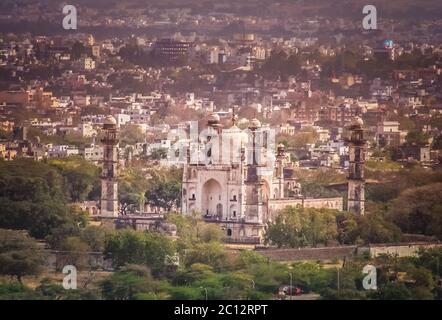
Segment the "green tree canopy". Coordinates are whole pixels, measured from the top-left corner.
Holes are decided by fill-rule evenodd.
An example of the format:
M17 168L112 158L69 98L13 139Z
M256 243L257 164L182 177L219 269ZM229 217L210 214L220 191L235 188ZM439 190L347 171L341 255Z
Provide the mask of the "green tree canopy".
M182 171L176 168L172 168L168 170L164 170L154 171L151 173L152 177L149 181L149 186L145 194L146 202L151 205L165 209L166 211L170 211L174 207L179 208L181 201L181 189Z
M414 233L437 236L440 239L442 239L442 206L440 200L442 196L442 183L435 183L424 186L414 188L410 188L401 193L399 197L392 202L391 210L389 215L390 219L400 227L404 233Z
M157 299L163 297L160 292L162 290L159 282L153 279L149 269L145 266L141 265L127 265L116 272L106 279L101 282L100 286L103 297L108 300L120 300Z
M315 246L321 243L326 244L331 240L336 239L338 234L336 220L336 212L333 210L308 208L288 207L282 210L273 223L269 224L266 234L266 241L273 243L279 247L283 246L296 247L300 247L310 245Z
M68 158L52 160L48 164L58 169L60 173L64 178L64 189L67 193L67 199L73 202L78 202L83 201L89 198L89 194L95 189L98 189L100 185L100 180L99 175L100 169L92 163L80 157L74 156Z
M39 274L42 268L43 260L43 255L39 249L36 240L28 236L25 232L19 231L0 229L0 274L5 275L14 276L21 282L23 276L30 275L35 275Z
M125 229L116 231L108 236L105 247L105 253L107 257L111 258L115 267L119 268L127 264L139 264L148 266L155 274L164 271L166 257L175 255L175 244L167 237L158 233L149 231L141 232L129 229Z
M67 205L65 194L63 178L58 171L58 170L47 164L25 159L19 159L11 162L0 162L0 201L2 204L2 208L0 212L0 227L14 229L23 229L28 230L31 236L38 238L44 238L52 234L56 228L63 226L69 225L71 229L78 228L84 221L84 217L81 211Z

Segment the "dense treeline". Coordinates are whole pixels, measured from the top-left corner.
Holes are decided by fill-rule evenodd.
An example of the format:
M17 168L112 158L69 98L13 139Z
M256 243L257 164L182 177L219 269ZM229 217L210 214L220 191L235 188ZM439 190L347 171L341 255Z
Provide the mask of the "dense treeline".
M281 247L323 246L333 244L356 244L397 242L407 239L407 234L414 234L427 236L442 240L442 209L440 200L442 196L442 169L428 169L417 166L405 167L389 161L381 162L372 162L368 161L366 167L366 175L369 180L366 187L366 215L361 217L345 212L334 210L290 207L282 210L280 214L268 227L266 237L268 243ZM328 169L312 170L296 169L296 175L302 186L302 194L311 197L324 197L341 196L345 198L346 194L329 187L345 183L345 175Z
M2 205L0 216L0 228L23 229L29 231L31 236L42 239L55 235L60 230L75 230L86 223L84 214L76 208L68 204L96 197L99 184L98 175L98 168L83 159L75 158L76 159L57 160L47 163L36 162L32 160L20 159L10 162L0 161L0 201Z
M253 251L241 251L234 255L226 250L217 240L204 236L200 237L198 230L202 231L209 226L192 219L174 216L172 220L177 221L180 240L176 241L155 232L139 232L131 230L122 230L109 233L104 240L106 252L114 258L115 272L106 275L90 272L80 274L77 290L64 290L59 282L46 278L42 278L34 290L28 287L22 277L37 275L41 272L42 257L36 249L37 245L33 239L16 231L0 230L0 274L14 276L19 280L0 281L0 299L98 299L121 300L169 299L269 299L278 297L278 289L289 284L301 289L303 293L314 293L323 299L442 299L442 292L439 281L441 274L439 262L442 257L442 249L421 250L416 257L406 258L383 255L376 258L361 256L344 262L344 264L326 265L315 262L277 263L268 259ZM377 270L377 290L364 290L362 283L364 276L363 267L368 264L374 265Z

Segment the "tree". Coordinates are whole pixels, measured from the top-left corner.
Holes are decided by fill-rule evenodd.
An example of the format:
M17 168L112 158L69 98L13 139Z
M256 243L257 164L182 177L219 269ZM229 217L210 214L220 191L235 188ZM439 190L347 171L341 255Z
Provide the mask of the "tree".
M74 59L79 59L82 55L86 53L86 48L82 42L76 41L73 45L71 50Z
M41 299L54 300L98 300L99 296L96 291L89 290L78 288L75 290L67 290L62 287L59 283L54 283L50 278L45 278L40 281L39 286L35 288L35 292Z
M402 235L401 230L394 224L386 220L381 213L377 212L369 214L359 218L358 225L358 234L361 239L366 243L393 243L401 241Z
M437 150L441 150L442 148L442 134L439 134L434 140L432 144L432 149Z
M181 170L176 169L172 169L167 171L152 172L152 177L150 180L150 184L145 194L146 202L153 206L162 208L169 212L173 207L179 207L181 202L181 184L182 174Z
M19 159L14 161L0 162L0 201L2 205L0 217L0 227L12 229L23 229L28 230L30 235L37 238L44 238L52 234L55 229L65 225L69 225L76 228L84 222L84 217L81 211L67 205L66 198L64 197L63 178L55 169L47 164L25 159Z
M410 188L402 192L399 197L392 202L391 210L389 214L389 218L400 227L403 232L410 233L414 233L437 236L440 239L442 239L442 205L439 203L442 196L442 183L434 183L425 186L414 188Z
M15 276L20 283L22 282L22 277L28 275L37 275L41 270L44 258L38 247L36 240L30 237L25 233L21 231L17 231L0 229L0 274L12 276Z
M204 294L205 294L202 288L198 287L178 286L172 286L168 288L168 292L170 296L171 299L176 300L201 300L205 299Z
M273 52L265 61L262 66L258 69L258 73L268 78L275 79L280 77L284 80L289 76L295 76L299 74L302 70L302 66L303 62L301 55L294 54L289 56L282 50L277 52Z
M428 140L429 138L428 134L425 133L421 131L412 131L408 133L406 137L406 143L411 146L411 145L424 146L428 144Z
M65 183L64 187L67 192L68 198L71 202L78 202L86 200L94 187L98 187L100 183L99 174L99 168L90 162L80 157L73 156L65 159L58 159L50 161L50 165L58 169L61 175L64 177Z
M151 299L157 297L160 292L160 286L158 282L153 279L149 269L141 265L128 265L116 272L106 279L101 282L100 286L103 297L108 300L134 300L146 298L147 293Z
M106 232L106 230L101 227L93 226L87 226L87 227L81 230L80 237L83 242L87 244L87 245L91 251L99 252L103 252L105 248Z
M121 172L119 179L119 192L120 210L123 215L134 211L142 205L145 201L145 192L149 186L149 181L146 173L139 168L133 167L127 168Z
M429 270L438 277L442 277L442 248L432 248L426 250L420 249L417 254L417 257L412 258L414 264L424 267Z
M336 217L337 224L338 230L338 241L342 244L352 244L356 243L359 238L359 226L354 214L349 212L340 212Z
M377 291L371 292L369 293L369 297L373 299L386 300L407 300L411 299L411 293L403 283L399 283L387 282L386 284L380 285Z
M303 148L308 144L313 144L317 142L319 136L315 130L311 128L306 128L301 131L300 131L293 135L283 134L278 134L277 138L277 142L285 144L287 147L294 148Z
M217 224L204 224L199 234L200 239L205 242L209 242L213 241L217 242L221 241L224 235L224 233L221 229Z
M41 299L40 295L38 295L35 291L19 282L11 282L9 283L0 283L0 300L30 300Z
M143 232L127 229L119 230L109 235L108 239L106 240L105 253L107 257L111 258L115 267L120 268L127 264L142 264L148 266L155 275L164 271L166 257L175 255L175 248L173 242L165 236L158 233L149 231Z
M67 264L74 265L79 269L83 269L89 266L89 258L88 253L90 250L89 246L78 236L69 236L64 238L61 244L60 249L63 251L63 255L66 260Z
M310 245L315 246L321 243L327 244L327 242L337 237L336 211L332 210L308 208L286 207L277 217L273 223L269 224L266 234L266 241L273 243L280 247L284 246L297 247Z
M190 266L196 263L206 264L210 266L214 269L219 271L228 263L227 256L224 247L220 244L216 242L210 242L206 243L197 243L193 248L185 250L184 261L184 266Z
M119 136L122 146L129 145L134 145L135 143L144 142L145 138L145 134L142 131L138 125L125 125L120 131Z
M193 246L202 242L219 242L223 238L224 232L216 225L204 222L199 213L195 212L191 216L187 216L177 213L169 213L167 216L167 222L175 225L177 229L177 234L179 238L177 241L177 248L178 252L182 252L193 247Z

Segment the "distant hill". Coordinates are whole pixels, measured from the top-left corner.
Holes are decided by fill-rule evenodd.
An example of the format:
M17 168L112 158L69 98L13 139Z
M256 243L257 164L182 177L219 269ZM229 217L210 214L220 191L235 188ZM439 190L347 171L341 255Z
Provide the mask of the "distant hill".
M72 0L68 2L81 7L98 8L105 10L110 10L118 8L137 9L141 10L151 8L167 9L182 8L191 8L195 13L199 13L214 11L236 13L247 15L269 15L313 17L319 15L334 18L342 17L359 19L364 5L371 4L377 6L379 17L405 19L442 18L442 0L395 0L391 1L381 0L281 0L225 0L221 1L217 0L102 0ZM0 5L1 12L8 12L14 5L19 6L25 4L42 5L50 7L60 5L60 0L1 0Z

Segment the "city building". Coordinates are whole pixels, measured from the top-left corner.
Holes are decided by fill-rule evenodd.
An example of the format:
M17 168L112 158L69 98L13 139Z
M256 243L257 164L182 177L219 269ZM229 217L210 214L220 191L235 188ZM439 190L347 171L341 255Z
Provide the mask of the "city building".
M170 61L174 61L187 55L191 44L189 42L179 41L171 39L162 39L154 43L154 53L169 60Z

